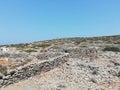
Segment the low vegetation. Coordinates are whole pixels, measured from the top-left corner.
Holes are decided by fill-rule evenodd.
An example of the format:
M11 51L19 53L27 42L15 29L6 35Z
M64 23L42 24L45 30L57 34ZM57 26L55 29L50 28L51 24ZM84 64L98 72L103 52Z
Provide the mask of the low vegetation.
M40 44L36 46L39 47L45 48L51 45L49 44Z
M20 48L24 48L28 47L29 44L25 43L27 44L13 44L9 45L9 47L13 47Z
M24 61L19 64L14 65L9 68L13 69L17 67L22 66L23 66L32 61L31 59L28 59Z
M5 76L7 73L7 67L0 65L0 73L4 74Z
M36 52L38 51L33 49L29 49L27 50L23 50L28 53L34 52Z
M87 47L87 45L82 45L79 47L83 48Z
M108 46L104 48L103 51L109 51L120 52L120 48L116 47L112 47Z
M55 45L51 48L56 49L60 49L60 47L56 45Z
M32 46L32 48L36 48L40 47L45 48L50 46L50 44L39 44Z
M82 38L84 39L80 38L76 38L75 43L76 44L80 44L82 42L86 42L86 39Z

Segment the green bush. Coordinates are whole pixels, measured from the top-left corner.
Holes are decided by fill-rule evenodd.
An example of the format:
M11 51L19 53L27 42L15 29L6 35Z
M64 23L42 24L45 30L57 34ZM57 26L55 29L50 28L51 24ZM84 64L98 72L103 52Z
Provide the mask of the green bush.
M10 47L22 48L26 48L29 44L11 44Z
M83 47L83 48L88 46L85 45L83 45L79 47Z
M37 50L31 49L27 50L23 50L28 53L34 52L37 52Z
M111 47L109 46L108 48L108 46L104 48L103 51L109 51L120 52L120 49L117 47Z
M45 48L51 45L49 44L40 44L35 46Z

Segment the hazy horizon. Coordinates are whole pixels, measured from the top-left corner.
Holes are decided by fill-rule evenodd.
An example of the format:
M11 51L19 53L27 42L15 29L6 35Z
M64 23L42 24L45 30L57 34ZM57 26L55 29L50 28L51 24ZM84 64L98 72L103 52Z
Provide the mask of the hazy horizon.
M120 1L118 0L103 0L97 1L99 0L74 0L76 1L70 0L59 0L61 1L55 0L51 0L53 1L47 0L42 1L38 0L11 0L13 1L8 0L0 1L0 45L7 44L11 44L22 43L38 41L47 40L58 38L75 37L89 37L100 36L119 35L120 33L120 11L119 13L120 7Z

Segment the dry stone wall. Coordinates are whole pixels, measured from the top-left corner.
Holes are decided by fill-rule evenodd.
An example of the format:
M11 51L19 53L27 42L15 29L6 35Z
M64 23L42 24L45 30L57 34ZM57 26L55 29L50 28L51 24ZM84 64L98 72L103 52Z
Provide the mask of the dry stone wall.
M47 60L51 58L57 57L63 54L64 53L56 52L48 52L44 53L40 53L34 56L39 60Z
M40 63L35 63L28 66L27 66L15 71L12 71L4 77L1 77L0 80L0 87L6 86L20 81L21 80L27 79L33 76L38 75L45 72L49 71L59 66L60 65L65 63L66 61L67 63L68 58L68 54L64 54L66 55L60 56L59 57L52 59L54 60L47 61Z
M78 49L73 49L65 50L65 52L69 53L69 57L72 58L79 58L80 59L89 58L93 60L96 58L97 58L98 53L97 50L98 49L92 48L86 48L80 49L82 48L76 48Z

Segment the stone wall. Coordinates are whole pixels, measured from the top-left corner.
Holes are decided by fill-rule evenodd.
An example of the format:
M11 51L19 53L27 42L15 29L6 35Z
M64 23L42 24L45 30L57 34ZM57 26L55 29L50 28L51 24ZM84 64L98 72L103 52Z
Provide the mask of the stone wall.
M94 60L97 56L98 54L97 49L93 48L84 48L80 49L82 48L76 48L78 49L73 49L65 50L65 52L69 53L69 57L72 58L77 58L81 59L85 58L89 58Z
M65 63L66 61L67 63L68 58L68 54L64 54L66 55L60 56L52 60L47 61L40 63L35 63L28 66L27 66L15 71L12 71L9 73L4 77L0 77L0 87L6 86L20 81L21 80L27 79L33 76L38 75L45 72L49 71L59 66L60 65Z
M47 60L51 58L57 57L63 54L59 52L46 52L44 53L40 53L36 55L34 55L37 59L38 60Z

